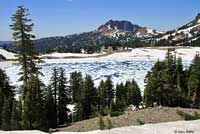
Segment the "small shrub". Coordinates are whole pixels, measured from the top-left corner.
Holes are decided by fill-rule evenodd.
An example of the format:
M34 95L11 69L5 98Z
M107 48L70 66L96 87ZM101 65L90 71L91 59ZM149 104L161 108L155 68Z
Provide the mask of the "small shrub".
M185 119L183 120L195 120L200 119L200 114L196 112L195 111L194 116L186 113L182 111L177 110L177 114L183 118Z
M110 112L110 116L113 117L118 116L124 114L124 112L118 111L113 111L115 112Z
M113 128L112 122L111 121L109 117L107 120L108 125L107 128L108 130L109 128L109 130Z
M195 117L198 119L200 119L200 113L196 112L195 113Z
M137 119L138 124L140 125L144 125L146 123L144 122L139 119Z
M103 118L100 114L99 117L99 128L100 130L104 130L105 129L105 125L103 119Z

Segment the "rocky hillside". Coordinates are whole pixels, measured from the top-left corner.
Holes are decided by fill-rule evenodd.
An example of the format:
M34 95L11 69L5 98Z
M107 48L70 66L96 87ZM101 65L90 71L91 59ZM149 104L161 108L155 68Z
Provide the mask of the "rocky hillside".
M116 38L120 36L125 36L127 34L131 34L136 35L134 36L140 38L143 37L151 37L155 35L157 35L161 32L159 32L154 29L152 29L135 25L128 21L123 21L111 20L109 21L103 25L102 25L97 29L97 33L98 32L105 36Z
M117 117L111 117L111 121L114 128L128 126L137 125L141 125L141 121L142 122L145 124L151 124L165 122L169 122L174 121L185 120L181 116L177 114L177 111L181 111L188 114L193 115L195 111L199 113L200 113L200 110L189 109L177 108L169 108L165 107L157 108L159 107L155 108L150 108L137 111L128 111L124 114ZM99 119L98 118L94 118L92 119L86 120L75 123L68 127L60 128L57 130L64 131L88 131L95 130L99 129L99 122L98 124ZM104 117L104 122L107 123L107 116Z

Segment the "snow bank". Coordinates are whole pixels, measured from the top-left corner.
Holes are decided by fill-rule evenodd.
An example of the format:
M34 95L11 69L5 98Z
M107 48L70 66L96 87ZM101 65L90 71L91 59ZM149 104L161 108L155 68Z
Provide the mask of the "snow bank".
M77 58L75 57L80 58L92 57L101 55L103 55L99 53L89 54L74 53L59 53L55 52L57 53L45 54L39 57L44 58L72 58L70 57Z
M110 130L106 130L100 131L100 130L85 132L56 132L52 134L174 134L178 133L189 134L200 134L200 120L196 120L194 121L181 121L164 123L152 124L148 124L140 126L131 126L119 128L115 128ZM0 131L1 134L45 134L45 133L38 131L12 131L6 132Z
M28 130L30 131L27 130L25 131L0 131L0 134L46 134L48 133L40 132L42 131L32 130Z
M11 59L16 59L15 54L7 51L1 48L0 49L0 54L4 56L5 58L10 60Z

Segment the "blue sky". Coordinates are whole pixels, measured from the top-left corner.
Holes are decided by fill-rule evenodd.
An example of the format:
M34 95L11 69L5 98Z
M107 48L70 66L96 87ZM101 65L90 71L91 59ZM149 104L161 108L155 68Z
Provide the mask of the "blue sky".
M70 34L90 31L95 29L102 24L111 19L118 20L128 20L135 24L139 24L139 25L153 28L164 31L172 29L182 25L188 22L193 19L200 11L200 0L0 0L0 14L1 18L0 23L0 40L12 40L12 32L9 27L11 21L10 16L15 12L18 5L23 5L28 8L31 14L30 18L32 19L35 24L34 29L34 33L37 38L47 37L52 36L64 36Z

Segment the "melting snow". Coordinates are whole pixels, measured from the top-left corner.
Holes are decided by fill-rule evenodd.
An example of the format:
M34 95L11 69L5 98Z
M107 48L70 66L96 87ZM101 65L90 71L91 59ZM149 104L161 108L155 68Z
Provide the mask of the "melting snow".
M200 124L200 120L197 120L193 121L182 121L172 122L153 124L147 124L139 126L130 126L118 128L116 128L109 130L100 130L85 132L57 132L51 134L174 134L179 133L190 134L188 133L194 134L198 134L200 133L200 129L199 124ZM40 131L10 131L4 132L6 131L0 131L1 134L48 134Z
M16 59L15 54L7 51L3 49L0 48L0 54L2 55L7 59Z
M143 92L145 84L144 80L147 73L153 66L158 59L163 60L167 51L167 48L137 48L132 50L132 52L127 52L115 53L108 56L96 58L95 57L85 58L64 58L44 59L46 63L40 65L41 70L44 75L41 79L43 80L45 84L48 84L49 80L51 76L52 69L55 67L60 67L64 68L66 72L66 75L69 79L70 73L75 71L79 71L84 74L82 75L89 74L93 77L96 87L103 78L104 81L107 77L111 77L114 83L115 84L121 82L125 82L126 80L130 80L134 78L142 90ZM19 66L13 65L13 61L6 61L4 62L0 62L0 68L4 69L10 78L11 84L18 86L22 84L17 81L19 77L18 74L19 70ZM190 48L182 48L176 49L177 55L183 58L184 67L188 67L197 52L200 52L200 48L196 47ZM53 57L56 56L61 57L69 54L61 54L57 53L49 55Z

